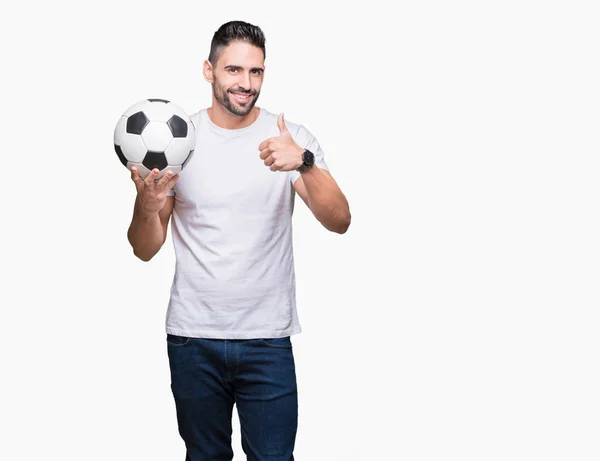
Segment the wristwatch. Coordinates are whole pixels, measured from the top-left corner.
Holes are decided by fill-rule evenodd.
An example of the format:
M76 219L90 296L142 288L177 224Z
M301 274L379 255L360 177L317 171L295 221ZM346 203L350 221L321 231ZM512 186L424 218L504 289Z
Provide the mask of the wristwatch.
M307 149L303 152L302 156L303 164L296 170L301 173L306 171L310 169L314 164L315 160L314 154L310 151Z

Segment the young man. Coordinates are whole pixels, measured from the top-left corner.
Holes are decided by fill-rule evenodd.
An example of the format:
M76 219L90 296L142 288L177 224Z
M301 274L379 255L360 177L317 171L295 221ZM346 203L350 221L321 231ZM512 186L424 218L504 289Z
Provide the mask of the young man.
M147 262L157 253L165 241L171 215L176 265L166 317L167 347L179 432L186 445L188 461L224 461L233 459L231 443L233 405L237 404L242 436L242 446L248 460L292 461L297 428L298 407L295 368L290 336L301 332L295 301L295 278L292 245L292 216L295 194L299 195L320 223L328 230L342 234L349 228L351 217L347 200L328 170L322 149L307 129L255 105L259 96L265 69L265 39L260 27L236 20L222 25L213 36L209 58L204 63L204 77L213 86L212 106L193 115L197 141L194 155L183 171L176 175L167 172L158 181L156 169L143 181L135 170L131 173L137 189L134 213L128 234L135 255Z

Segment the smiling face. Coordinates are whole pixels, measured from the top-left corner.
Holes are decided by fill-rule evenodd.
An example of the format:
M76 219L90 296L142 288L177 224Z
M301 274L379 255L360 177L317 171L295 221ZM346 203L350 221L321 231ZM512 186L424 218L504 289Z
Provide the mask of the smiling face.
M212 83L213 91L213 107L215 100L223 108L233 115L242 116L248 115L256 103L264 77L264 56L261 49L244 41L234 41L220 51L217 62L214 66L207 60L204 65L205 78Z

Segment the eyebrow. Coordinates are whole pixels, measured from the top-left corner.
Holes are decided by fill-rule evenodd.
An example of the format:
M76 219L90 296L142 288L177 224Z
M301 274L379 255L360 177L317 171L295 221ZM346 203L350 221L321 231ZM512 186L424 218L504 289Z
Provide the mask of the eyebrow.
M225 69L243 69L243 67L242 66L232 65L228 65L223 68ZM262 67L254 67L250 69L251 71L256 70L264 71L264 68Z

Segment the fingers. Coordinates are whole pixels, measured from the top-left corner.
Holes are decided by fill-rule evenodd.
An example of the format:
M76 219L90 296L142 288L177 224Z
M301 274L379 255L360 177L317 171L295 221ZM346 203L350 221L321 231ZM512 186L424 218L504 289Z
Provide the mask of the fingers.
M289 131L286 126L283 113L282 113L280 114L279 115L277 121L278 126L280 130L280 134L283 135L288 133Z
M266 166L270 166L275 162L276 158L276 154L274 152L273 154L264 158L264 163Z
M148 186L153 186L155 185L154 181L158 176L160 172L157 168L154 168L146 178L145 177L144 183Z
M265 148L266 149L261 150L259 157L263 160L267 159L270 155L274 154L274 150L269 147Z
M179 174L174 174L171 170L167 170L158 180L157 178L161 171L156 168L154 168L143 181L140 179L141 183L146 186L151 187L155 189L161 189L165 188L169 189L176 183L179 178Z
M162 188L166 186L169 182L173 176L173 172L169 170L168 169L165 173L155 184L158 188Z
M131 177L134 182L138 185L154 186L159 185L159 179L156 179L160 173L160 169L154 168L143 180L139 174L138 166L131 166ZM173 174L169 169L161 178L161 180L165 178L161 185L165 185L168 180L172 178Z
M269 147L270 144L276 140L273 138L269 138L261 143L258 148L259 151L262 151L268 147Z
M136 185L137 186L142 184L144 182L143 181L140 177L136 166L132 166L131 173L131 177L132 179Z
M273 153L273 154L269 156L264 160L264 164L269 167L270 171L278 171L282 169L284 165L281 160L278 163L278 158L277 153Z
M139 175L138 169L136 166L132 166L131 171L131 178L135 183L139 193L146 187L150 188L156 192L153 193L160 193L163 189L167 191L173 187L178 180L180 176L179 174L174 174L171 170L167 170L159 180L157 178L161 171L156 168L153 169L143 181Z
M177 175L172 176L170 180L167 182L166 187L167 185L167 190L172 188L175 184L179 178L179 174L175 174Z

